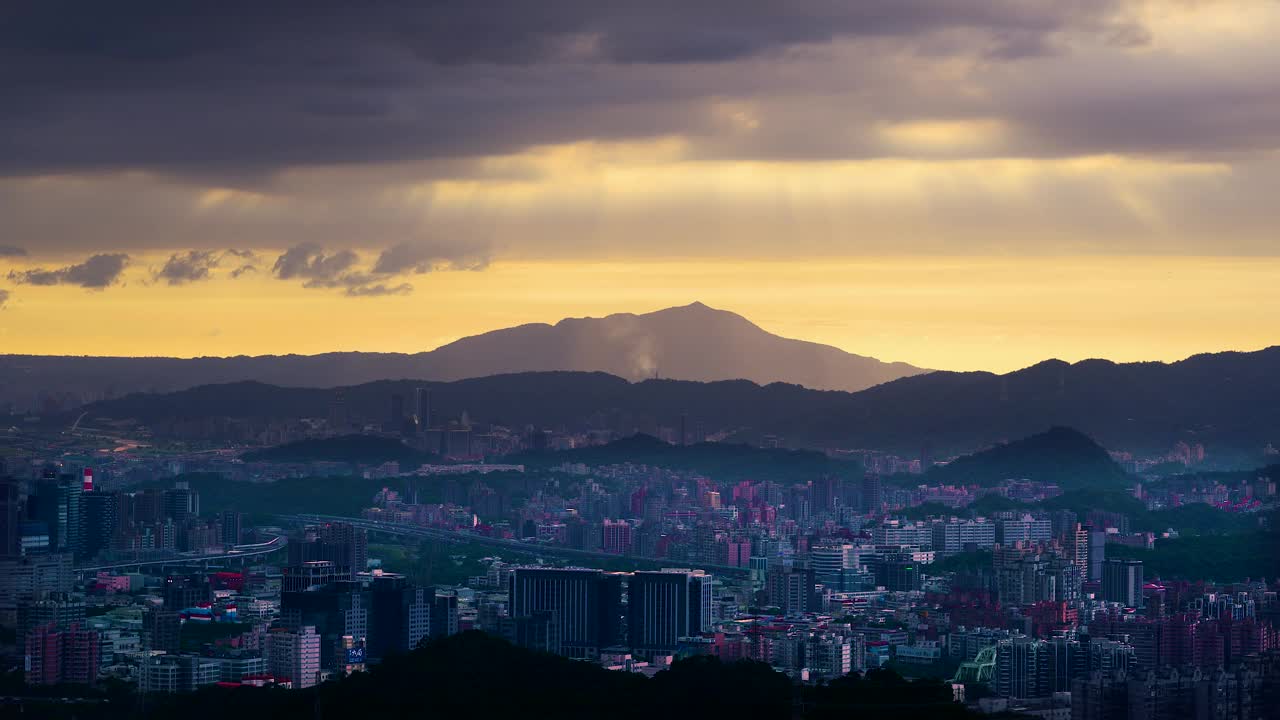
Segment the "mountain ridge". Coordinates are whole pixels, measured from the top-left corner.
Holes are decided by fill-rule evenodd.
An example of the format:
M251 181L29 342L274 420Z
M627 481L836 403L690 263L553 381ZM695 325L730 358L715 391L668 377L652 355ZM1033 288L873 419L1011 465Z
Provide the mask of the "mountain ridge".
M564 318L554 324L528 323L469 336L419 353L333 352L315 354L204 356L196 358L0 355L0 403L34 398L37 393L90 398L120 396L133 392L171 392L201 385L249 380L298 387L337 387L394 378L423 378L444 381L528 371L602 371L634 381L657 377L704 381L747 379L760 384L783 381L817 389L857 390L927 370L898 362L885 362L828 345L789 338L768 332L741 315L697 302L647 313L616 313L600 318Z
M1170 364L1092 362L1032 367L1006 374L937 372L904 378L854 393L815 390L784 382L761 385L743 380L705 382L649 379L634 383L608 373L554 372L505 374L450 382L389 380L342 387L345 405L354 415L382 423L395 394L410 398L418 386L430 389L438 418L457 418L464 410L481 423L604 431L620 436L675 427L683 416L710 432L723 431L731 441L757 443L772 435L791 448L878 448L914 458L927 448L931 457L945 457L1031 435L1053 426L1075 427L1107 448L1153 453L1166 452L1178 441L1205 444L1211 455L1239 454L1257 462L1266 443L1280 444L1280 346L1250 353L1207 354ZM86 420L127 418L162 429L179 427L184 419L325 417L336 390L282 387L266 384L208 385L172 394L131 396L88 405Z

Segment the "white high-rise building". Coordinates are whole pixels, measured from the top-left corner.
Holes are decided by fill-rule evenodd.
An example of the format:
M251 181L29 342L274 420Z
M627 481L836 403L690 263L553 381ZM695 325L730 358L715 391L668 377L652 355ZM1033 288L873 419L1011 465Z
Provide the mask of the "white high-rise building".
M304 688L314 686L317 682L321 667L321 639L313 626L304 626L294 630L274 629L265 636L265 650L268 672L275 677L277 681L289 680L294 688Z

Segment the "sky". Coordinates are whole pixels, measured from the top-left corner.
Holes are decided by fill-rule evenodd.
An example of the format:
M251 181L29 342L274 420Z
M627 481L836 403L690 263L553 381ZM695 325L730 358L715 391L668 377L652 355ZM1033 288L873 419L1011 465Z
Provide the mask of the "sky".
M1280 342L1280 209L1280 1L952 0L605 2L598 0L218 3L15 0L0 14L0 351L37 354L200 355L427 350L457 338L520 323L649 310L696 301L741 313L769 331L928 368L1010 370L1046 359L1174 360L1201 352L1256 349Z

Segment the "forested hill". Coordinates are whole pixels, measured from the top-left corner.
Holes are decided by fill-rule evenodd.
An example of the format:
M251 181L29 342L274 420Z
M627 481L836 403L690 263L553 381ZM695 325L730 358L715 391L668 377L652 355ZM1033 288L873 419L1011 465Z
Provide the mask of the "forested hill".
M1070 428L1054 427L1048 431L959 458L947 465L935 467L928 472L927 481L942 484L991 486L1008 479L1024 479L1056 484L1067 490L1090 487L1115 489L1126 487L1135 480L1110 458L1108 452L1084 434Z
M451 382L383 381L335 389L290 388L254 383L206 386L176 393L133 396L89 405L86 421L133 419L162 433L179 422L215 418L271 418L324 417L339 394L350 416L382 422L396 393L410 399L418 386L430 389L436 418L458 418L465 410L474 421L520 428L527 426L607 430L623 436L677 426L683 418L689 428L731 432L730 438L754 443L771 434L788 447L880 448L913 457L927 447L938 458L1033 435L1055 426L1075 428L1106 448L1146 452L1167 452L1176 442L1203 443L1213 456L1241 455L1241 467L1259 464L1266 443L1280 444L1280 346L1257 352L1201 355L1176 363L1047 362L1009 374L936 372L898 380L855 393L816 390L780 383L760 385L744 380L709 382L651 380L635 383L604 373L553 372L500 375Z

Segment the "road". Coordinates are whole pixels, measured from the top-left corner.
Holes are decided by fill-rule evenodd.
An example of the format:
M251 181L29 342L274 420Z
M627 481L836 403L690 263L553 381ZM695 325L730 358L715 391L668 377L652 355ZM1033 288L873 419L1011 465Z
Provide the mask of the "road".
M297 524L334 522L344 522L370 531L402 536L436 540L457 544L470 543L527 554L532 554L570 559L620 560L629 556L547 545L535 544L514 540L488 537L462 531L456 531L338 516L310 514L277 516L284 521ZM700 563L674 563L684 567L692 567L723 576L745 577L750 572L747 568ZM664 562L660 559L634 557L633 559L654 562Z
M166 559L124 562L104 565L75 567L74 572L81 574L90 574L99 572L116 571L134 568L165 566L199 565L240 564L246 559L269 555L283 549L288 543L286 536L276 536L267 542L234 546L232 550L225 553L206 555L177 555Z

